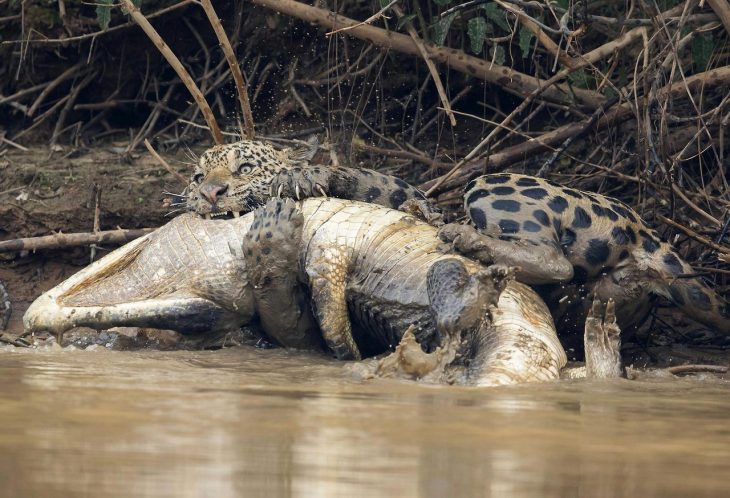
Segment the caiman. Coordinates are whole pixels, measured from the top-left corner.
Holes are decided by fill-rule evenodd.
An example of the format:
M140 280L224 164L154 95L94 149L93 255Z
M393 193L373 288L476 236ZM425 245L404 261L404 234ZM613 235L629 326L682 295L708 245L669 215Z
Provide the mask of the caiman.
M459 382L483 386L557 378L566 358L545 305L530 288L505 278L505 271L486 268L461 256L442 254L436 229L406 213L374 205L333 199L308 199L296 205L273 204L261 210L229 220L206 220L193 215L181 215L156 231L113 252L38 298L23 316L27 331L47 330L58 333L79 325L102 329L118 326L137 326L172 329L188 334L241 326L262 317L262 323L272 339L287 347L316 348L324 341L339 358L360 358L361 349L374 353L394 348L410 327L424 351L431 351L448 342L463 344L460 354L466 372ZM586 337L604 345L613 336L610 310L606 310L606 322L599 317ZM615 347L601 358L610 368L589 367L589 372L615 371L619 351ZM280 263L291 268L293 253L296 278L285 272L279 275L270 258L263 266L261 258L283 257ZM261 241L290 241L288 250L284 244L267 245ZM492 311L493 323L485 320L487 309ZM272 306L272 291L282 299ZM499 295L497 307L491 306Z

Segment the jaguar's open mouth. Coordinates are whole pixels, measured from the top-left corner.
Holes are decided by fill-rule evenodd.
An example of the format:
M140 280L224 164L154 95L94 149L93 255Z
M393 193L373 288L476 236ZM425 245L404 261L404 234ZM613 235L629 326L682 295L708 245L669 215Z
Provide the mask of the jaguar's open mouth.
M215 219L226 220L235 218L239 218L243 213L234 211L218 211L220 212L207 213L200 216L208 220Z

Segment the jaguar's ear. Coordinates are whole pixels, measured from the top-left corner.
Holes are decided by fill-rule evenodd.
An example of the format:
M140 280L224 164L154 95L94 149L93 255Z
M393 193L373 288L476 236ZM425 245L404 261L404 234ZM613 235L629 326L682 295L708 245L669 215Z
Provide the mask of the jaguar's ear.
M293 149L289 153L289 155L292 160L299 161L311 161L314 156L317 152L320 144L317 135L312 135L306 140L306 144L303 144Z

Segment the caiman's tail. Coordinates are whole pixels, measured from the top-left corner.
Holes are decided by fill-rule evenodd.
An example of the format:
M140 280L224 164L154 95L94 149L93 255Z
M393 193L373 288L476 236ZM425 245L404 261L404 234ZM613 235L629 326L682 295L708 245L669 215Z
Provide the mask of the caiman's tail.
M649 259L649 266L660 274L659 283L655 292L669 300L691 318L723 334L730 335L730 305L698 277L693 277L695 273L689 264L683 260L669 244L662 242Z

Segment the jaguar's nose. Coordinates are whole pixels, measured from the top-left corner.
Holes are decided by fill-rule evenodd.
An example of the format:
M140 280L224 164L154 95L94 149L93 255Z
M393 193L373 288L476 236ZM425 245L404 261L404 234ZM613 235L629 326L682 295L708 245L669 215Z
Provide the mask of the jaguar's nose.
M213 205L217 202L218 198L222 196L227 192L228 188L228 184L212 183L207 183L200 186L199 191L202 196L212 205Z

